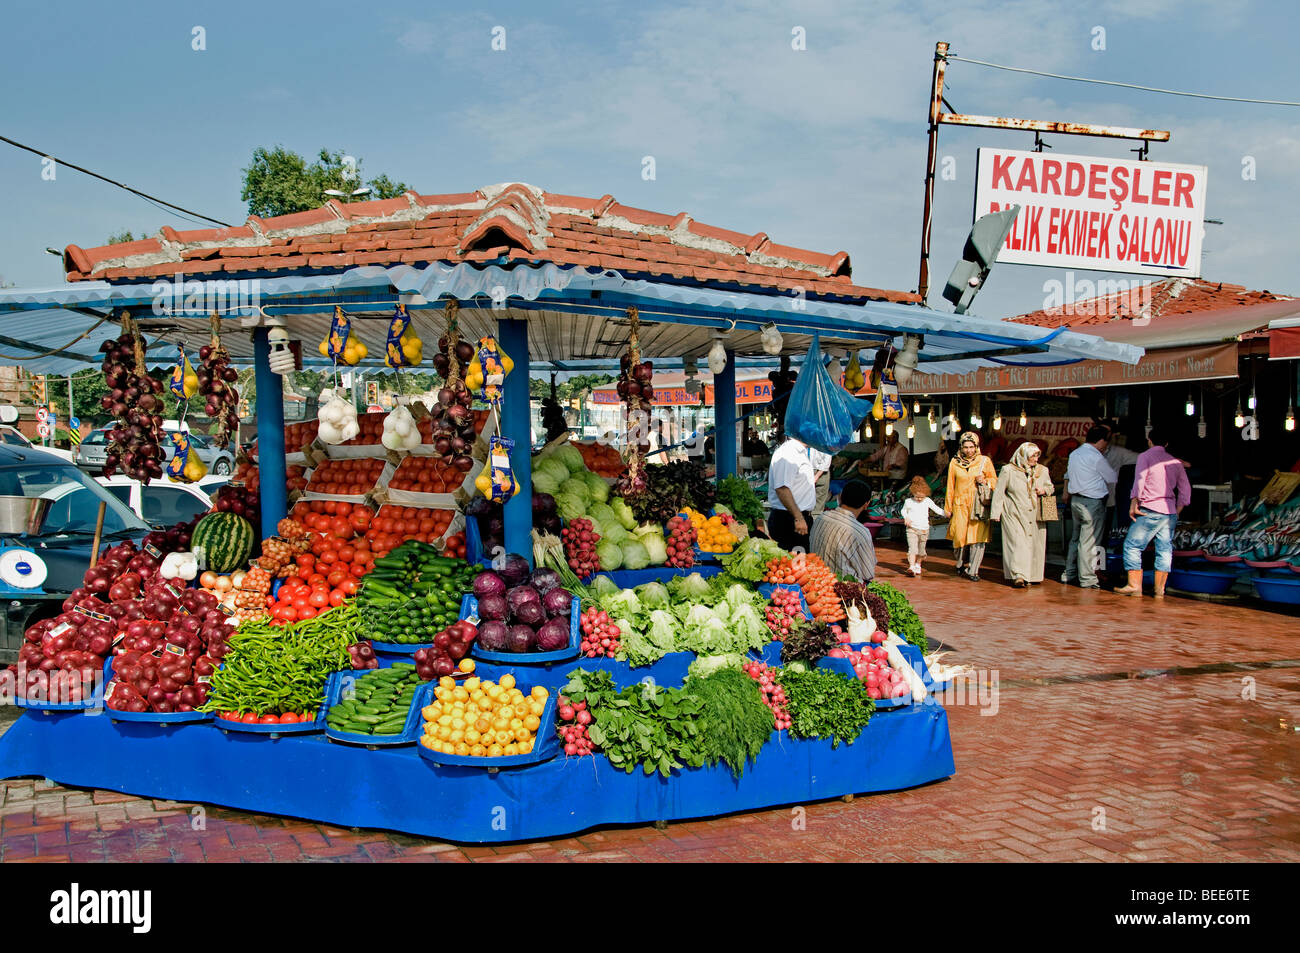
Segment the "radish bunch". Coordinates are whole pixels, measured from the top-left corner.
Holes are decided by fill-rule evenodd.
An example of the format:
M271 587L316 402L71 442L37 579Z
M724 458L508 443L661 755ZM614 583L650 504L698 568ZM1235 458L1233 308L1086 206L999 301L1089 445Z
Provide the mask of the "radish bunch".
M800 595L796 590L787 588L778 588L773 591L769 605L765 611L766 621L773 634L773 640L783 641L795 621L803 617L803 611Z
M591 658L603 657L614 658L621 645L622 631L606 612L592 606L580 615L580 626L582 633L581 651L584 656Z
M697 542L698 534L690 520L679 516L674 516L668 522L667 556L666 565L675 568L691 568L695 561L694 550Z
M872 644L859 650L846 645L831 650L827 656L848 659L857 677L864 682L869 696L873 699L888 699L904 697L909 694L908 686L901 673L891 667L886 649L882 645L887 635L879 631L872 635Z
M562 695L558 699L557 715L561 724L557 730L564 743L565 754L570 756L592 754L593 744L589 736L588 727L592 721L592 716L585 701L571 703L569 699Z
M792 723L783 687L775 679L772 668L761 662L749 662L744 667L744 671L759 684L764 704L773 712L775 727L778 731L788 730Z
M598 571L600 567L596 546L601 537L595 532L592 521L585 518L571 520L569 525L560 531L569 567L579 579L585 580Z

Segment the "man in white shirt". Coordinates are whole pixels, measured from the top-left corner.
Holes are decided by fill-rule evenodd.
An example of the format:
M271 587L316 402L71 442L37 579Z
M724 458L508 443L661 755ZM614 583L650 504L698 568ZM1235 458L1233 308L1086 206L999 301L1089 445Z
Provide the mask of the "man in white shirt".
M808 552L811 512L816 502L816 471L809 447L794 437L788 437L773 456L768 473L768 504L770 511L768 526L771 538L787 551L799 547Z
M1071 535L1062 582L1069 583L1077 582L1081 588L1100 589L1096 566L1101 556L1101 544L1106 524L1106 501L1117 480L1116 472L1106 461L1104 454L1107 448L1109 432L1105 427L1094 425L1086 435L1086 442L1071 453L1068 460L1063 501L1069 501L1072 522Z

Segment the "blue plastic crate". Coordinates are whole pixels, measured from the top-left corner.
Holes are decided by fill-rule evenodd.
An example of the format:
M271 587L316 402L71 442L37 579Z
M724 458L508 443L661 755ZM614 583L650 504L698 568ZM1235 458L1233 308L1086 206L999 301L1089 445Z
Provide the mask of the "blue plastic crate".
M481 648L476 640L471 646L470 657L479 660L501 664L518 664L525 665L546 664L569 661L578 657L581 645L580 626L580 599L575 595L571 601L570 616L570 639L567 648L546 652L513 653L488 651ZM467 594L463 597L460 619L477 619L478 600L473 594Z
M118 711L104 707L112 721L156 724L163 726L190 724L211 721L213 717L207 713L198 711L165 713L143 712L141 713ZM113 676L113 659L111 655L104 663L104 690L106 693Z
M336 672L330 676L325 692L325 698L320 719L324 725L325 736L333 741L370 747L411 745L417 741L422 730L420 712L432 700L433 682L427 682L417 687L408 709L407 717L401 733L393 735L371 735L339 731L329 727L325 722L329 709L339 703L347 680L350 676L359 681L367 672Z
M666 582L673 577L684 577L697 572L705 579L719 574L723 571L719 565L702 565L687 568L660 567L635 570L617 570L598 573L609 578L621 588L632 588L650 582Z
M420 649L433 645L431 637L430 641L417 643L393 643L371 640L374 651L378 654L383 654L403 656L412 656Z
M477 517L467 516L465 521L466 547L466 561L471 564L478 564L490 567L490 560L485 558Z
M551 760L563 751L555 728L558 691L548 689L548 697L540 719L540 724L535 738L533 750L529 754L495 757L481 757L450 755L433 750L418 742L416 748L421 757L435 765L487 769L495 769L535 764ZM417 739L423 732L422 718L417 727ZM520 690L527 692L524 685L520 685ZM533 686L525 686L530 691Z
M851 679L859 680L848 658L838 658L824 657L817 662L816 668L833 671ZM887 711L905 707L913 702L910 692L900 698L880 699L874 699L876 711Z

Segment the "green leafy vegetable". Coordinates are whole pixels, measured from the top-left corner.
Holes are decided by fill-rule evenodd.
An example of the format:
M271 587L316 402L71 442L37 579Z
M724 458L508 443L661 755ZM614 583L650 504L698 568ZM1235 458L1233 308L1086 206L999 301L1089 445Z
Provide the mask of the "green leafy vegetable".
M730 554L720 555L719 560L725 571L734 577L754 583L761 581L765 573L767 562L784 555L784 551L774 541L753 537L749 537L738 545Z
M757 523L763 516L763 505L746 479L733 474L725 477L718 483L716 501L729 509L736 519L746 524L752 531Z
M831 738L833 749L842 741L852 743L868 723L876 707L861 681L829 670L813 669L801 672L786 668L777 673L776 678L785 691L787 706L792 720L791 735L803 738Z
M888 630L896 633L906 641L916 646L923 652L927 651L928 643L925 633L925 626L904 593L887 582L871 582L868 589L883 599L888 610L889 624Z
M799 661L812 665L825 656L836 643L836 638L827 623L803 619L795 621L782 644L781 657L784 664Z
M690 675L683 687L684 692L701 700L701 705L695 721L698 741L707 764L726 763L735 777L741 777L747 762L754 762L774 729L773 714L764 703L758 683L738 668L727 667L718 669L707 676Z

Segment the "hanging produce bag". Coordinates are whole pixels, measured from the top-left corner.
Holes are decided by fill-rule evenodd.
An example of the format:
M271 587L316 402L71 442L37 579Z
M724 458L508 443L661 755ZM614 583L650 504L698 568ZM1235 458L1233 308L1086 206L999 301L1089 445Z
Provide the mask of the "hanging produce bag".
M165 474L173 480L186 483L197 482L207 474L207 467L200 458L187 433L175 430L171 435L174 452L166 467Z
M879 388L871 412L874 419L892 421L898 420L905 416L905 409L899 397L898 387L892 365L887 365L880 372Z
M489 442L488 465L475 480L475 486L483 495L494 502L505 502L519 492L520 487L511 467L509 455L514 446L514 441L494 434Z
M833 454L853 440L857 429L870 411L869 402L852 397L831 377L822 361L819 336L814 334L809 351L791 392L785 418L785 432L817 450Z
M355 366L368 355L368 348L351 330L349 317L336 305L328 334L322 341L319 348L320 355L329 357L337 363Z
M168 388L178 401L184 401L193 397L198 393L199 385L199 380L184 351L183 345L178 345L179 362L172 370Z
M479 347L468 367L465 380L466 385L476 397L498 408L502 398L504 377L513 369L513 362L498 345L492 336L485 336L479 340Z
M422 361L422 352L423 342L417 335L405 305L398 303L388 329L385 362L387 366L395 368L419 365Z

